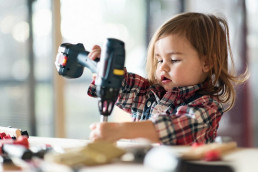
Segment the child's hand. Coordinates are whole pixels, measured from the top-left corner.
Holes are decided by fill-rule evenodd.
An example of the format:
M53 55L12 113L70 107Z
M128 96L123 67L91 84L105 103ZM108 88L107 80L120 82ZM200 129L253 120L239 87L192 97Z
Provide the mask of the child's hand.
M96 58L100 58L101 52L101 47L97 45L94 45L91 52L88 54L88 57L93 60L98 59Z
M117 123L111 122L95 123L90 126L91 131L90 136L90 140L97 141L107 141L114 142L120 139L127 139L144 138L149 140L152 142L160 142L157 131L156 130L152 121L146 120L147 121L133 122L125 122Z
M101 47L97 45L94 45L91 52L88 54L88 57L93 60L98 59L96 58L100 58L101 52ZM92 79L95 80L96 80L97 75L95 74L93 74Z
M90 125L91 132L90 135L90 140L97 141L107 141L114 142L120 139L121 139L120 132L121 128L119 123L104 122L102 123L95 123Z

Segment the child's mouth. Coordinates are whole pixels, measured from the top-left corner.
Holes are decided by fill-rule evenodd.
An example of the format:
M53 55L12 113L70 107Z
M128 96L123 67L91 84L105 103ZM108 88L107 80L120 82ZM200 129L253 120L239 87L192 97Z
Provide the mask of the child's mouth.
M172 81L168 78L164 76L161 76L161 81L164 85L165 84L169 82L170 82Z

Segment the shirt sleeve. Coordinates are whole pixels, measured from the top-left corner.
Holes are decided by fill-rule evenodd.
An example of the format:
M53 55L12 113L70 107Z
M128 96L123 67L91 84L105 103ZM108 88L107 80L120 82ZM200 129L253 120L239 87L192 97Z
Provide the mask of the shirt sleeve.
M147 88L148 88L150 84L149 84L148 80L136 74L127 72L126 68L124 68L125 74L124 73L124 78L122 82L122 86L119 92L118 97L116 103L117 106L122 109L129 113L132 113L132 111L136 113L141 113L143 110L146 97ZM95 80L94 82L93 80L88 89L88 95L92 97L97 97L96 93L96 89Z
M154 114L151 119L154 124L162 144L171 145L191 145L193 142L206 143L212 142L215 138L217 134L218 125L222 115L223 114L222 105L212 99L208 96L204 96L188 104L183 106L179 106L174 114Z
M97 97L96 90L95 80L93 80L90 85L88 89L88 90L87 94L91 97Z
M120 90L116 104L118 107L126 111L127 112L135 115L135 113L142 113L145 103L146 99L146 95L147 89L148 89L150 84L149 84L148 80L136 74L127 72L126 68L125 71L125 78L122 83L122 87Z

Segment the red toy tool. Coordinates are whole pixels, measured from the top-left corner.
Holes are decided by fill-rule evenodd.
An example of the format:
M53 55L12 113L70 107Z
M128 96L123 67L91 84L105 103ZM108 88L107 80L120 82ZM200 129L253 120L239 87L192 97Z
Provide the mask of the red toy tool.
M25 148L29 148L29 144L28 139L26 136L21 136L16 139L18 140L8 139L0 140L0 154L2 154L2 148L4 144L7 144L20 145L24 146Z

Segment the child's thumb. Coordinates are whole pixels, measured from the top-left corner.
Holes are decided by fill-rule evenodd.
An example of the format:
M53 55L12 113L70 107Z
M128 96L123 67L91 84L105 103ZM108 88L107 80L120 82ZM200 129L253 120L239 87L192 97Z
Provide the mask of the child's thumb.
M94 130L96 128L97 124L95 123L92 124L88 127L92 130Z
M92 75L92 79L95 80L96 80L97 74L95 73L93 74Z

